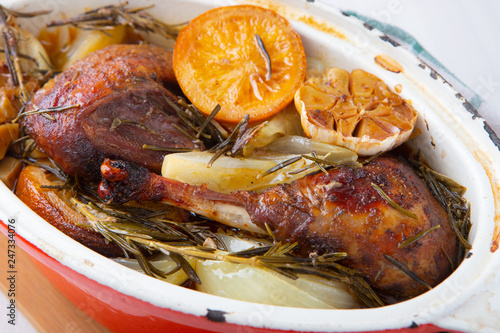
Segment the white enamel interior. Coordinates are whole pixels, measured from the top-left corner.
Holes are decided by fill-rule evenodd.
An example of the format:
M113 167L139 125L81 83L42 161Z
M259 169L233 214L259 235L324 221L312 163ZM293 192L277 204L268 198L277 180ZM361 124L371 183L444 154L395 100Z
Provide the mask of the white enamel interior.
M211 1L178 0L174 1L158 1L152 12L157 18L174 23L183 22L215 6L242 3L262 4L276 10L290 19L301 36L308 56L319 58L326 64L348 69L362 68L380 77L391 87L401 83L403 97L410 100L419 112L418 126L423 133L412 141L435 169L453 178L468 188L466 195L472 206L473 227L470 240L473 244L472 255L443 283L432 290L410 301L377 309L337 310L298 309L254 304L212 296L165 283L135 272L99 255L67 237L45 222L22 203L1 183L0 218L4 221L15 217L18 227L18 234L66 266L100 283L127 295L133 296L158 306L200 316L206 315L208 308L227 312L226 321L236 324L285 330L310 331L360 331L408 327L412 324L437 323L451 329L470 330L475 324L455 317L454 311L470 298L481 293L498 278L495 271L499 256L490 252L495 223L495 204L492 186L498 186L498 174L493 167L500 164L499 152L486 133L482 119L473 117L462 105L463 101L455 96L457 92L440 78L432 79L429 68L421 68L419 60L401 47L396 48L379 38L380 32L363 27L362 23L325 5L300 1L267 2L263 1ZM7 7L26 11L49 9L53 11L50 18L59 18L62 12L68 16L86 9L117 2L93 0L74 2L55 0L40 1L12 0L3 4ZM404 73L396 74L383 69L373 61L377 54L388 54L404 67ZM330 24L347 37L343 40L303 23L305 14L314 16L317 22ZM50 19L46 17L24 22L27 30L36 31ZM149 5L155 1L130 1L131 6Z

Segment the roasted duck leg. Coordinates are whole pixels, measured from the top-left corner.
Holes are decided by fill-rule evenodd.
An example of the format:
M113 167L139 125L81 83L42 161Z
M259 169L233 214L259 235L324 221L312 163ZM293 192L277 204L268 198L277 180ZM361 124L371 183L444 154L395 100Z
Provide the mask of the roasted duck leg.
M105 200L118 202L151 200L160 201L193 211L214 220L244 229L263 232L267 223L277 240L285 242L298 242L300 252L304 255L337 251L346 251L349 257L342 262L347 266L359 270L376 290L395 300L403 300L424 293L429 286L436 286L452 272L452 263L448 258L456 258L457 240L451 229L446 212L433 197L430 191L410 166L394 157L379 157L361 168L340 167L308 176L292 183L274 186L261 192L241 191L230 194L217 193L202 186L195 186L164 178L127 162L106 160L101 167L102 179L98 192ZM391 206L371 184L377 184L394 202L419 217L410 217ZM404 241L437 225L441 226L408 247L399 248ZM393 264L388 257L402 264L425 283L418 282Z
M70 175L77 175L86 180L100 180L99 167L106 157L131 161L159 173L165 152L142 149L144 144L172 148L190 148L203 149L203 144L192 140L194 133L179 118L166 99L178 100L169 89L177 86L172 67L172 53L161 48L145 45L113 45L97 51L78 61L39 90L28 105L26 111L35 113L25 117L23 124L38 146L65 169ZM50 117L45 113L36 113L36 110L60 110L49 112ZM183 132L192 134L191 138Z

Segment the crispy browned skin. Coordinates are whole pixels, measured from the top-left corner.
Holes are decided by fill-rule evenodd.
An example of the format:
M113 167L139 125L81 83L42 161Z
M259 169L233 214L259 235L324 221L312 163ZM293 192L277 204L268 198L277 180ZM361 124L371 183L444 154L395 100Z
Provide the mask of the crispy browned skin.
M253 223L262 228L267 224L274 232L276 239L287 242L299 242L301 254L341 251L348 253L348 258L343 263L362 272L366 279L376 290L396 300L401 300L416 296L426 291L426 287L408 276L388 261L384 254L397 260L431 286L436 286L452 272L452 266L447 257L456 258L457 240L450 227L446 212L433 197L430 191L410 166L393 157L380 157L361 168L341 167L329 170L327 175L321 172L288 184L274 186L262 192L242 191L230 195L211 191L202 186L191 186L148 173L146 169L134 167L128 163L106 161L101 169L104 178L100 186L100 195L107 199L124 202L131 199L140 200L159 200L185 208L225 223L223 212L229 206L246 211ZM417 215L419 220L408 217L389 205L373 187L372 183L376 184L399 205ZM436 225L441 226L414 244L400 249L399 245L407 239Z
M115 244L111 242L107 242L102 235L94 231L84 216L73 208L69 201L71 197L67 190L60 191L53 189L42 188L41 185L61 185L62 183L54 176L43 169L35 166L27 166L22 171L17 184L16 193L23 202L46 221L70 237L97 252L109 257L123 256L124 252Z
M201 143L195 143L175 127L177 126L191 133L165 99L178 100L167 88L177 86L172 68L172 53L159 47L144 45L113 45L93 53L78 61L39 90L28 105L26 111L79 104L79 106L65 111L49 113L56 119L51 120L40 114L25 117L23 124L41 149L56 161L71 175L78 175L85 179L97 180L100 178L99 167L105 157L116 158L131 161L148 168L154 172L159 172L165 153L141 148L145 144L166 147L204 148Z
M366 166L358 169L343 167L332 170L327 174L321 173L307 177L292 184L273 187L260 194L249 192L239 192L234 194L242 200L253 221L262 226L268 224L274 231L277 238L289 242L298 242L303 252L315 251L322 253L333 251L346 251L349 257L344 264L362 271L369 283L382 293L399 299L403 299L415 296L426 291L426 287L409 277L384 258L384 254L397 260L430 285L435 286L443 280L453 271L445 252L452 258L456 258L457 240L450 226L446 212L435 199L426 185L407 164L399 161L395 158L378 158ZM373 187L372 183L376 184L393 200L399 205L417 215L418 220L408 217L389 205ZM409 238L436 225L441 227L413 245L400 249L399 245Z

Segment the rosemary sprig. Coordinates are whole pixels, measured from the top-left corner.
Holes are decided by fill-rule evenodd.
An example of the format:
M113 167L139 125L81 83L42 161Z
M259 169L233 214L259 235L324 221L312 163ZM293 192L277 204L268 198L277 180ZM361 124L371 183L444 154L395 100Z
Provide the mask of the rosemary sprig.
M197 275L195 271L189 263L182 255L175 253L169 253L170 258L176 262L180 267L187 275L191 280L201 285L201 281Z
M311 155L305 154L300 155L305 159L310 160L314 162L318 165L320 165L324 167L322 168L328 167L345 166L349 166L356 167L360 165L358 162L339 163L334 161L329 160L328 157L331 155L326 155L322 158L318 157L314 152L314 154L312 153Z
M18 57L21 59L24 59L33 62L38 68L39 64L38 61L32 57L21 53L18 53ZM0 53L4 53L4 54L8 53L8 50L2 49L0 49Z
M319 170L327 174L327 168L335 167L340 166L349 166L356 167L360 164L356 162L354 163L350 162L346 163L338 163L327 159L331 155L326 155L322 158L318 157L314 150L310 155L306 154L298 155L284 161L269 169L264 172L261 176L262 177L266 176L280 170L301 160L304 159L314 162L314 163L309 164L302 168L301 169L289 171L288 174L293 175L301 173L310 169Z
M451 191L457 193L460 197L464 195L466 191L466 188L458 183L452 179L429 168L425 167L425 172L433 177L437 181L445 186Z
M212 165L218 158L224 155L231 156L238 156L242 154L243 149L261 128L265 126L267 121L249 128L248 123L250 118L247 113L228 136L222 133L222 129L218 123L214 119L216 115L220 110L220 105L216 105L208 117L205 117L197 108L181 99L175 103L167 98L165 98L167 102L175 111L179 117L185 124L197 133L192 140L197 140L201 138L207 143L207 147L211 147L208 151L215 154L208 166Z
M133 210L122 206L118 207L100 203L96 203L84 197L72 198L76 209L86 216L93 228L107 239L114 242L124 250L136 258L146 274L153 276L164 276L172 273L158 271L150 262L144 251L148 253L159 251L171 257L178 264L174 270L181 269L185 271L189 278L197 283L201 283L193 268L185 258L190 257L202 260L216 260L267 268L293 279L299 278L297 274L312 274L346 283L360 300L367 306L380 306L384 304L366 282L359 276L358 272L340 265L338 261L346 258L347 253L328 253L321 256L299 257L292 253L298 243L286 244L276 242L272 245L265 245L239 252L230 252L218 245L214 248L202 246L208 238L217 240L217 236L209 231L207 226L199 223L175 222L156 217L149 218L151 212L145 212L141 209ZM176 228L174 232L168 229L163 232L158 231L166 224L172 225Z
M218 110L217 105L208 117L212 121L207 121L207 119L197 108L192 105L188 104L182 99L178 100L176 104L171 100L165 97L166 102L172 107L183 123L197 133L193 140L204 139L209 146L223 142L223 137L218 129L214 125L215 120L213 120Z
M2 36L7 65L13 85L19 87L20 93L20 99L23 105L29 101L29 96L24 84L23 74L20 63L20 58L18 48L18 33L14 27L9 24L9 18L12 12L7 11L4 7L0 5L0 30Z
M148 260L147 259L136 244L129 242L130 246L135 249L136 249L135 257L139 264L141 268L145 273L146 274L153 277L157 276L161 278L165 278L166 277L166 273L158 269Z
M194 142L200 142L200 140L194 135L193 135L186 130L180 126L174 123L172 126L174 128L185 136L191 139L193 143Z
M129 27L138 32L156 33L167 39L175 39L178 34L185 24L185 23L173 25L167 24L155 18L145 11L153 6L134 8L126 8L129 2L123 2L118 5L112 5L100 7L66 19L50 22L47 26L52 27L66 25L71 25L86 30L99 30L104 31L114 26L123 25Z
M31 139L31 136L27 135L23 135L25 136L20 137L17 139L11 142L11 144L12 146L24 141Z
M371 183L372 186L380 195L385 200L394 208L403 214L413 219L418 220L418 216L415 214L405 209L399 205L388 196L379 186L374 183Z
M302 168L297 170L290 171L288 174L290 175L294 175L299 174L315 167L315 164L309 164Z
M227 135L220 124L214 119L215 115L219 112L219 108L216 105L207 118L213 119L209 122L207 122L205 117L193 104L189 104L183 99L181 99L176 102L185 109L183 112L191 118L197 124L203 126L207 123L202 135L217 143L222 142Z
M51 159L48 160L51 162L51 166L44 163L41 163L38 161L27 158L23 158L22 161L23 162L30 165L34 165L44 169L49 172L50 172L55 175L58 179L65 183L69 181L69 177L67 173L60 167Z
M316 165L324 174L328 174L328 171L324 168L322 163L319 162L320 160L317 155L315 151L314 150L311 154L312 158L314 158L314 161Z
M26 158L27 156L33 152L36 147L36 144L34 140L30 140L27 145L26 144L22 153L21 158Z
M277 255L285 255L293 250L298 244L296 241L295 243L289 244L285 244L277 243L270 247L263 256L265 257L269 257Z
M446 250L445 250L443 245L441 245L441 249L447 258L447 259L450 264L450 266L453 272L455 269L454 264L451 258Z
M234 156L238 156L242 155L244 147L248 144L251 139L269 122L265 121L260 124L257 125L249 128L247 128L243 131L241 131L241 135L239 132L234 142L234 143L231 148L231 155Z
M381 152L378 153L373 155L363 160L361 163L363 165L369 164L369 163L378 157L383 153Z
M240 122L236 126L227 139L211 148L209 152L215 153L213 158L209 161L208 166L212 165L219 157L224 155L233 156L237 156L242 153L244 147L250 140L265 124L265 123L254 126L255 127L248 128L248 123L250 118L247 113Z
M299 161L304 157L300 156L296 156L282 162L271 168L263 173L262 173L261 177L263 177L273 173L290 165Z
M245 131L249 121L249 116L247 113L242 119L236 126L227 139L210 149L209 152L215 152L219 150L223 149L227 147L231 148L234 143L235 140L240 132L244 132Z
M26 59L33 62L38 67L39 64L31 57L24 55L19 52L20 31L18 29L17 18L29 18L49 13L51 11L40 11L28 13L24 13L8 9L1 5L0 6L0 32L4 47L2 51L5 55L7 66L13 86L18 87L19 91L18 98L23 106L28 102L31 96L25 86L25 75L30 73L23 73L20 59ZM31 78L33 76L27 75Z
M302 272L305 266L309 268L310 273L314 273L314 268L318 268L323 270L327 268L337 270L342 266L335 262L346 257L346 253L339 253L338 255L322 256L315 258L293 256L288 254L297 244L283 244L279 243L269 247L259 250L252 248L252 252L246 251L236 253L232 253L216 249L211 249L210 251L200 250L200 247L190 246L178 247L180 246L173 246L167 243L157 242L131 236L130 239L143 245L151 249L160 250L165 253L176 253L180 255L193 257L198 259L224 261L236 264L244 264L252 266L263 267L282 273L292 278L290 274L296 270ZM266 251L263 255L257 254L262 252Z
M4 6L0 6L0 23L3 42L5 48L6 60L13 84L16 86L22 83L22 73L19 68L16 68L14 64L15 60L18 56L18 46L17 41L16 34L13 27L8 24L8 15L5 10ZM18 79L21 78L21 80Z
M432 170L432 169L420 161L420 153L416 159L409 159L410 163L415 166L420 176L426 183L436 199L447 212L450 224L458 239L460 248L458 252L458 264L463 260L467 251L471 248L471 244L467 240L471 228L470 211L470 205L463 196L466 190L466 188L449 178Z
M21 12L6 8L4 6L0 5L0 9L8 15L13 17L20 18L32 18L37 16L49 14L52 11L48 10L43 10L26 13L25 12Z
M80 107L80 104L70 104L72 105L58 106L54 107L50 107L42 109L38 108L35 104L34 106L33 104L34 110L20 113L14 121L15 123L19 118L31 115L40 114L44 114L52 112L58 112L65 111L69 109ZM53 117L51 120L55 120Z
M472 248L471 244L466 240L461 229L461 224L463 223L458 223L457 219L453 216L453 212L450 204L447 205L447 210L448 218L449 218L452 229L457 237L461 245L462 246L466 249L468 249L468 250Z

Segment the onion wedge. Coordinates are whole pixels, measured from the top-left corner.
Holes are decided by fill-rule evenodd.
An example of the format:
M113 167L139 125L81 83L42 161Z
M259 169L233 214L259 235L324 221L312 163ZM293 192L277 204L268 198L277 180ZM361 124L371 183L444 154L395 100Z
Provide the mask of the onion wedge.
M312 275L299 275L298 279L294 280L271 270L244 264L237 264L224 261L207 261L198 261L196 268L196 272L202 283L196 286L198 290L211 294L239 300L271 305L308 308L338 309L356 308L360 305L350 294L344 284ZM235 249L240 250L258 245L258 243L250 240L245 240L225 235L221 238L231 251Z

